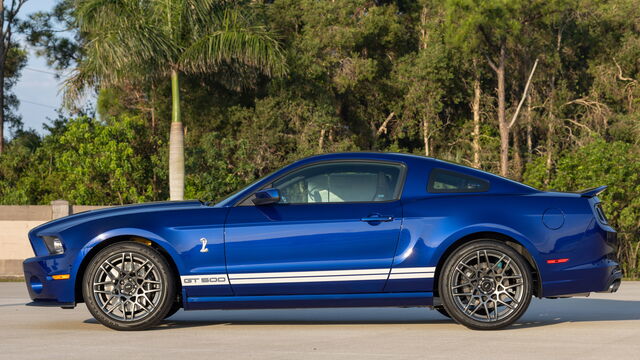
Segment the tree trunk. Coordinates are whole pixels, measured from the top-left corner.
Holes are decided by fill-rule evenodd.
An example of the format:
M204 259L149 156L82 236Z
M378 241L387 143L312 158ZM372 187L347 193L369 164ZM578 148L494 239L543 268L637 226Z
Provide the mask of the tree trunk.
M531 161L533 153L532 126L532 119L531 102L531 98L529 94L527 97L527 101L526 124L526 134L527 156L527 161Z
M429 121L427 117L428 116L423 116L422 127L423 139L424 143L425 153L426 156L430 156L430 128L429 130L430 125Z
M324 140L326 131L325 128L322 128L321 130L319 139L318 144L318 151L321 152L323 151L324 145Z
M4 88L5 78L4 73L5 69L4 64L4 59L0 59L0 154L4 153L4 109L5 105L4 96Z
M474 81L474 94L472 106L474 128L473 133L473 139L472 143L473 153L473 159L472 166L476 168L481 168L480 157L481 146L480 145L480 104L481 90L479 77L476 73Z
M5 67L5 45L4 38L5 40L4 28L5 10L3 1L0 1L0 154L2 154L4 150L4 99Z
M420 38L419 47L420 51L425 51L428 45L429 41L429 33L427 30L426 26L429 20L429 15L427 7L423 6L421 11L420 20L421 25L420 29L419 40ZM422 131L425 153L426 156L430 156L430 125L429 120L427 115L423 114L422 119Z
M517 180L520 181L522 177L523 169L523 165L520 148L520 135L518 131L514 129L513 134L513 172L512 176Z
M184 200L184 138L183 125L181 121L180 111L179 75L177 70L172 70L171 74L172 90L172 120L170 133L169 156L169 178L170 200Z
M544 183L545 187L550 185L552 173L554 146L553 137L555 130L555 124L556 116L555 110L556 82L555 84L556 74L552 73L550 80L550 92L548 98L548 121L546 145L546 175ZM561 59L561 51L560 53L562 37L564 26L561 26L558 30L557 37L556 50L558 58Z
M156 124L157 126L156 119L155 104L156 96L155 94L156 88L153 82L150 88L150 96L151 120L151 137L155 136L156 132Z
M553 161L553 145L554 123L555 121L554 116L550 116L547 130L546 155L547 159L546 160L546 171L547 173L545 179L545 186L549 185L551 178L552 169Z
M506 100L505 77L505 48L503 44L500 49L499 64L498 62L496 71L498 83L497 91L498 101L498 115L500 139L500 175L504 177L508 177L509 161L509 125L506 118Z

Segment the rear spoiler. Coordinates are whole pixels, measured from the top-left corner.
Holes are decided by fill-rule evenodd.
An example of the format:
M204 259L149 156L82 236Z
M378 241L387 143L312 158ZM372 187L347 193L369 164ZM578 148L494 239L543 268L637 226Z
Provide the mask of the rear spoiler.
M590 198L596 196L600 193L607 189L608 186L605 185L598 187L584 190L577 192L581 197Z

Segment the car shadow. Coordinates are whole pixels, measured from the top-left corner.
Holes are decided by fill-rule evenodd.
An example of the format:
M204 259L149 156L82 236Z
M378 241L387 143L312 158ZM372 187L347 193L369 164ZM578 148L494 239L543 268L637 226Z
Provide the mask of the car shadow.
M185 328L222 325L230 326L241 325L245 326L254 325L268 326L273 325L281 326L292 325L348 325L371 324L453 324L454 322L434 311L423 308L333 308L331 309L289 309L267 310L222 310L180 311L157 326L154 330ZM506 330L514 330L572 322L626 321L631 320L640 320L640 301L579 298L567 299L534 299L529 309L522 318ZM84 323L97 323L93 318Z
M4 304L0 304L0 307L10 307L19 306L23 306L27 304L26 302L22 302L18 303L14 303Z
M570 298L566 299L545 299L532 301L531 306L522 318L508 329L526 328L570 322L586 322L617 321L640 320L640 301L630 300L594 299L584 298Z

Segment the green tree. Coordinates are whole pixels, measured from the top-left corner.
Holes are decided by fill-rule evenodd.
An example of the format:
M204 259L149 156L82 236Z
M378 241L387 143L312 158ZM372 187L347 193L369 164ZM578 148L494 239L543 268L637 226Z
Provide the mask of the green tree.
M81 117L74 119L59 119L49 128L50 134L42 139L32 132L22 132L8 144L7 151L0 159L0 204L28 204L47 203L52 200L63 198L77 204L125 204L154 200L153 184L149 175L158 163L157 155L149 152L153 148L144 123L141 119L134 117L123 117L109 125L90 118Z
M508 71L516 69L524 64L533 64L540 51L535 41L540 39L535 34L540 31L548 33L551 29L546 26L549 17L558 16L566 5L563 0L555 1L543 1L505 0L501 1L489 0L448 0L446 4L447 27L452 45L469 53L476 53L494 72L496 80L497 116L500 139L500 175L509 176L509 141L515 118L507 119L508 83Z
M452 65L449 59L447 46L444 42L442 24L442 7L427 1L423 1L415 30L418 35L418 49L399 60L395 65L395 82L401 89L403 97L400 103L400 123L407 131L418 134L422 139L425 155L431 157L434 153L434 147L435 139L443 125L440 115L444 107L444 99L449 89L449 82L452 78Z
M58 0L50 11L40 11L30 14L25 21L21 22L19 28L20 32L24 34L28 43L36 48L36 54L45 58L48 64L58 70L65 70L72 66L82 58L82 46L83 38L77 28L77 22L75 16L75 10L76 0Z
M103 86L126 83L136 79L148 80L152 78L161 79L167 77L171 79L172 117L169 152L169 176L170 196L171 200L182 200L184 195L184 131L181 118L180 99L180 73L213 73L225 71L240 73L247 67L258 70L267 75L281 74L285 72L285 66L279 45L273 33L260 23L247 7L235 1L224 2L187 0L147 1L124 0L115 2L106 0L77 0L76 5L79 28L86 38L82 49L86 55L78 65L75 76L69 81L70 89L82 89L87 85L99 84Z
M21 118L10 111L17 107L19 103L17 98L9 92L20 75L20 71L26 62L26 56L24 51L18 45L15 38L15 33L19 23L18 16L24 4L28 0L13 0L8 7L5 7L4 0L0 1L0 154L3 153L5 141L4 136L4 126L7 121L15 127L19 127Z
M379 139L378 130L393 110L397 94L389 80L389 75L392 71L394 62L411 50L414 34L408 35L406 19L395 4L378 5L374 2L365 0L325 1L303 0L284 0L275 2L269 9L269 18L285 36L291 73L283 87L271 87L272 91L280 95L287 91L293 99L301 99L304 104L314 103L319 111L315 112L320 118L310 124L321 148L333 141L340 142L349 137L360 147L366 149L376 148Z

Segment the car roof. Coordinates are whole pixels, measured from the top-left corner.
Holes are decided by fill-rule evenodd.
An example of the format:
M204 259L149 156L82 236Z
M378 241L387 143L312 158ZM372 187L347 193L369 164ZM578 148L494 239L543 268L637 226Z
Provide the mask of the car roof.
M451 162L421 155L391 152L361 151L363 152L349 152L331 153L311 156L300 160L292 164L296 166L326 160L331 160L350 159L400 161L430 168L436 167L460 172L464 174L475 176L497 183L504 185L509 189L504 188L505 191L513 191L513 187L522 190L528 190L525 192L539 192L539 190L525 184L482 170Z
M368 159L393 160L428 160L437 161L436 159L424 156L415 155L411 154L388 152L362 151L356 152L348 152L330 153L310 156L306 158L301 159L300 162L310 162L319 160L342 159L355 159L353 158Z
M267 179L272 180L296 168L322 161L343 160L371 160L404 162L409 168L410 174L413 174L415 182L420 185L413 184L409 186L405 185L403 196L410 193L413 188L413 195L426 195L426 184L428 177L426 173L420 174L434 168L440 168L478 177L490 181L491 187L488 193L519 194L528 194L541 192L529 186L485 171L429 157L411 154L383 152L362 151L364 152L347 152L320 154L304 158L285 166L262 179L233 194L215 205L219 207L227 206L234 204L256 188L263 186ZM440 194L430 194L430 196L447 196L454 193L442 193ZM463 194L453 194L459 196Z

